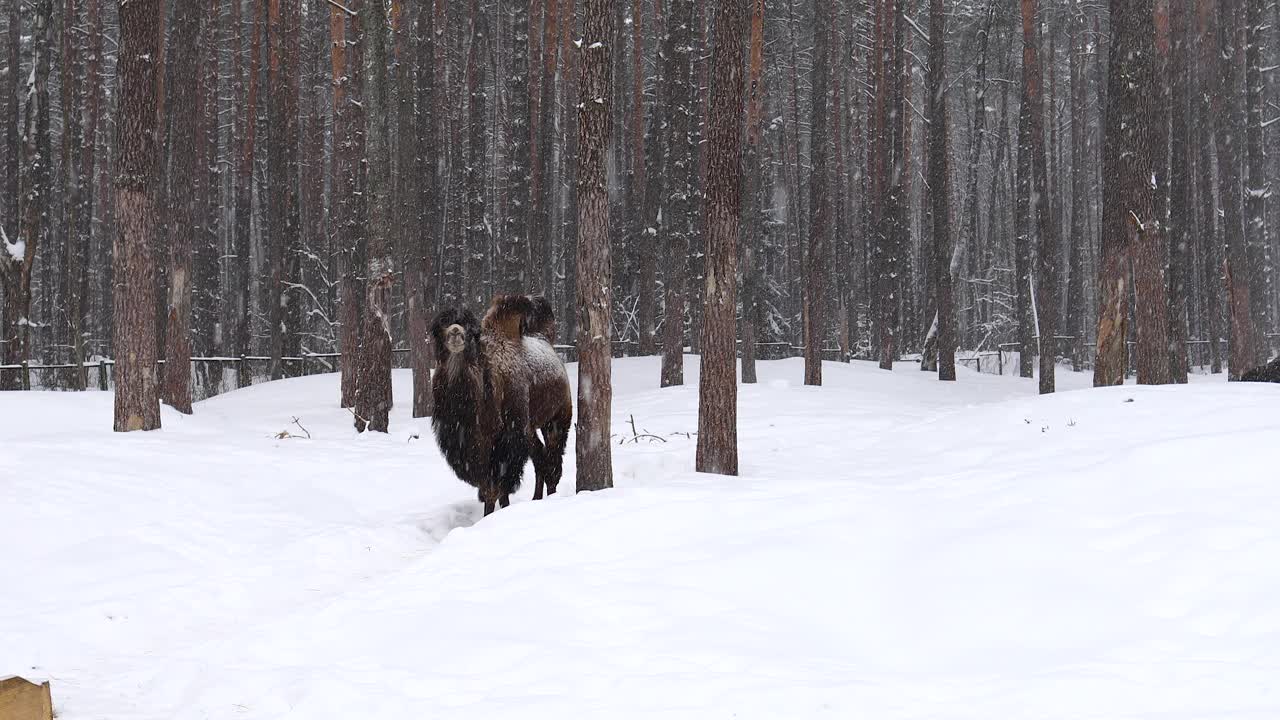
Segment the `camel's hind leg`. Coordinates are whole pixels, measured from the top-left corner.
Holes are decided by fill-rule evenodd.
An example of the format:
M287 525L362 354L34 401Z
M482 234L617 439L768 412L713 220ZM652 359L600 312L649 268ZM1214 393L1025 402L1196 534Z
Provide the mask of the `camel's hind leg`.
M562 415L541 429L545 440L540 451L533 454L537 484L535 491L535 498L541 498L540 491L545 483L546 495L555 494L562 475L563 467L563 456L566 448L571 414L567 416Z
M544 468L546 453L546 448L535 429L528 434L529 454L535 469L535 488L533 496L533 500L541 500L544 495Z

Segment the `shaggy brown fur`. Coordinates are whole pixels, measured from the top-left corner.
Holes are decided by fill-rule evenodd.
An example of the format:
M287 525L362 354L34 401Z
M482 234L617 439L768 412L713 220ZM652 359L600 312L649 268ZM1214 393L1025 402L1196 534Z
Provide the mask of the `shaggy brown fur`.
M1277 357L1267 364L1250 370L1242 375L1241 381L1248 382L1265 382L1280 383L1280 357Z
M537 479L535 499L555 492L562 473L562 461L573 413L567 374L551 344L555 319L546 300L540 297L498 296L480 323L469 310L447 309L438 316L431 329L438 365L432 383L435 408L432 427L444 456L459 478L477 488L487 516L499 504L505 508L511 494L519 487L525 462L532 457Z

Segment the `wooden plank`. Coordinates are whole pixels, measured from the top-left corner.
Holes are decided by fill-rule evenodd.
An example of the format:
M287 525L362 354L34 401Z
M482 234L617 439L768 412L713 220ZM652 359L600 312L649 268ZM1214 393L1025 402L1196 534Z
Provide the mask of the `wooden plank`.
M53 715L50 686L48 682L37 685L19 677L0 678L0 720L52 720Z

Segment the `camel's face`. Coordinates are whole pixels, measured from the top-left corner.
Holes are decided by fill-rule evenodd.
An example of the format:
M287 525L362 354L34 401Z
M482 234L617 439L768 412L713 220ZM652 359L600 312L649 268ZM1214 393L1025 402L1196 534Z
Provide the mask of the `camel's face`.
M473 357L479 352L481 328L479 322L470 310L450 308L441 312L437 317L431 329L431 334L438 362L443 365L452 360L464 362Z
M460 324L452 324L444 331L445 339L445 345L448 351L452 354L462 353L465 348L465 330Z

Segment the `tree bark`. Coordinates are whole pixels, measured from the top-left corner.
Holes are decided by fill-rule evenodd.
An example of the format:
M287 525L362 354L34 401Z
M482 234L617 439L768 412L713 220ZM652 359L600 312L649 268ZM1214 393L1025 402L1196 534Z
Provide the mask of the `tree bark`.
M508 155L508 193L510 210L505 227L505 240L500 254L502 266L500 277L504 290L511 293L525 293L529 283L527 259L529 254L528 248L531 177L530 94L529 90L530 66L529 38L530 34L529 0L509 0L513 26L510 48L510 72L508 80L507 109L506 115L510 147Z
M271 379L285 377L286 369L282 357L300 352L298 332L298 304L295 297L297 255L300 238L298 193L298 108L299 96L298 75L300 0L269 0L268 40L270 104L268 108L268 164L270 215L268 222L267 250L269 271L268 294L269 335L271 342Z
M586 0L581 48L582 55L578 111L577 196L577 304L580 330L577 341L579 362L578 411L576 428L577 492L611 488L613 484L611 454L611 337L612 283L610 257L609 204L605 162L611 133L612 97L610 40L614 35L613 0Z
M379 0L370 0L361 9L362 29L369 41L364 68L367 79L364 96L368 126L367 186L369 201L367 269L367 288L361 366L356 389L355 426L358 431L388 432L389 412L392 407L390 301L396 270L392 234L391 177L388 114L390 110L386 73L388 57L386 42L388 25L385 4Z
M1039 249L1037 257L1035 282L1032 291L1036 296L1037 333L1039 337L1039 389L1041 394L1051 393L1055 390L1057 304L1057 285L1058 229L1049 204L1048 162L1044 123L1043 73L1039 56L1039 20L1036 0L1021 0L1023 37L1024 103L1029 103L1029 115L1034 189L1033 193Z
M154 260L150 249L154 232L155 200L153 189L158 179L157 154L157 77L159 70L161 0L132 0L120 3L120 46L117 69L120 85L117 123L115 192L118 230L113 251L114 278L115 376L114 431L157 430L161 423L157 389Z
M201 166L200 144L196 139L198 124L197 97L200 87L194 79L200 76L204 34L201 29L206 11L194 3L185 3L176 8L173 24L174 52L169 56L176 81L171 89L174 107L179 109L172 117L175 140L171 147L170 166L169 216L172 224L169 234L169 293L166 320L166 362L164 366L161 396L165 403L183 414L192 414L191 369L192 289L192 259L193 237L203 225L197 206L204 191L206 168Z
M757 329L761 321L759 284L764 274L764 267L759 263L764 217L764 167L760 153L763 105L764 31L765 0L751 0L751 7L746 124L746 147L743 162L745 177L744 199L742 217L742 264L741 381L745 384L757 383L756 355Z
M1219 67L1217 141L1221 212L1224 225L1225 257L1225 275L1229 307L1230 335L1228 366L1229 379L1238 381L1242 374L1255 366L1259 355L1252 289L1248 237L1245 226L1242 170L1247 156L1247 148L1242 146L1242 127L1245 123L1245 112L1240 99L1244 93L1243 70L1247 29L1240 0L1221 0L1219 7Z
M742 164L742 124L744 88L743 41L745 18L744 0L722 0L717 4L708 136L708 179L705 212L707 233L705 293L701 342L698 424L696 471L736 476L738 472L737 432L737 376L736 331L738 256L738 236L741 213Z
M684 325L686 314L686 283L689 247L690 209L694 192L692 182L694 167L692 151L693 135L693 102L691 80L692 27L694 2L690 0L670 0L671 14L669 21L667 46L664 50L670 59L669 72L664 74L671 87L670 115L667 121L669 128L669 153L666 173L668 185L664 197L661 228L665 247L663 351L661 373L661 388L683 384Z
M419 151L414 168L419 176L420 213L418 239L407 272L412 284L408 290L410 321L410 350L413 373L413 418L429 417L433 412L433 398L431 390L431 371L433 360L429 336L429 329L436 296L436 251L440 222L438 209L440 192L436 168L439 113L437 109L435 61L435 46L436 14L430 2L420 9L417 54L419 72L415 73L419 116L417 124Z
M262 2L252 2L253 11L249 28L249 61L246 71L236 70L238 90L235 97L244 97L244 108L240 118L240 130L237 134L240 144L235 185L233 246L235 272L231 275L239 284L235 289L235 352L243 356L252 353L252 261L251 226L253 202L254 168L256 153L259 81L261 64Z
M83 342L84 263L89 249L89 224L84 221L85 204L83 198L86 183L82 172L82 156L93 153L83 144L81 70L79 56L79 42L76 38L75 24L78 18L77 0L66 0L63 6L61 34L61 92L64 120L62 136L62 159L65 182L64 199L64 233L63 280L60 292L64 295L67 330L68 358L73 368L70 374L69 387L75 390L85 390L85 376Z
M31 70L22 93L28 99L23 110L21 160L19 168L18 233L16 240L5 236L0 239L4 246L0 254L0 279L6 290L5 315L10 329L5 339L4 364L16 364L29 361L32 355L32 282L39 246L46 233L51 201L52 163L49 129L49 80L52 50L51 27L53 16L53 0L38 0L34 5L31 44Z
M1111 0L1112 36L1108 74L1107 107L1103 154L1103 193L1102 254L1099 279L1098 355L1095 364L1094 386L1123 385L1126 365L1125 341L1127 326L1128 278L1130 261L1141 262L1147 273L1137 278L1140 305L1152 300L1149 293L1157 289L1161 306L1167 298L1162 273L1152 273L1151 257L1137 258L1159 248L1159 231L1151 182L1154 155L1152 126L1156 80L1153 6L1151 0ZM1157 349L1167 368L1168 346L1162 343ZM1149 358L1147 379L1152 379L1156 358ZM1156 315L1143 316L1140 308L1139 322L1153 323ZM1167 319L1158 332L1163 333L1167 328Z
M1193 146L1188 125L1189 113L1189 87L1190 81L1188 8L1186 3L1172 0L1170 10L1170 62L1165 75L1169 88L1171 132L1171 156L1168 176L1170 196L1168 224L1169 264L1168 290L1169 304L1169 326L1170 380L1182 384L1188 383L1188 327L1187 306L1189 249L1192 243L1194 200L1191 190Z
M827 271L827 243L831 220L829 200L830 184L828 169L828 126L830 99L829 86L831 29L833 24L830 15L833 10L828 2L817 0L815 4L815 49L816 57L811 75L811 85L813 89L810 152L809 234L806 261L803 325L804 329L804 385L822 385L822 347L825 336L825 275Z
M931 202L933 241L933 270L935 275L937 314L938 377L944 381L954 381L956 377L955 358L956 334L952 277L952 254L948 120L945 77L946 57L946 34L945 17L942 0L930 0L930 44L928 102L929 132L928 191Z
M467 220L466 247L466 290L464 296L473 309L480 313L488 306L485 278L487 269L488 237L486 216L485 171L487 144L487 96L486 73L488 61L487 40L488 30L486 16L481 9L479 0L471 0L467 69L468 119L468 153L466 167Z

